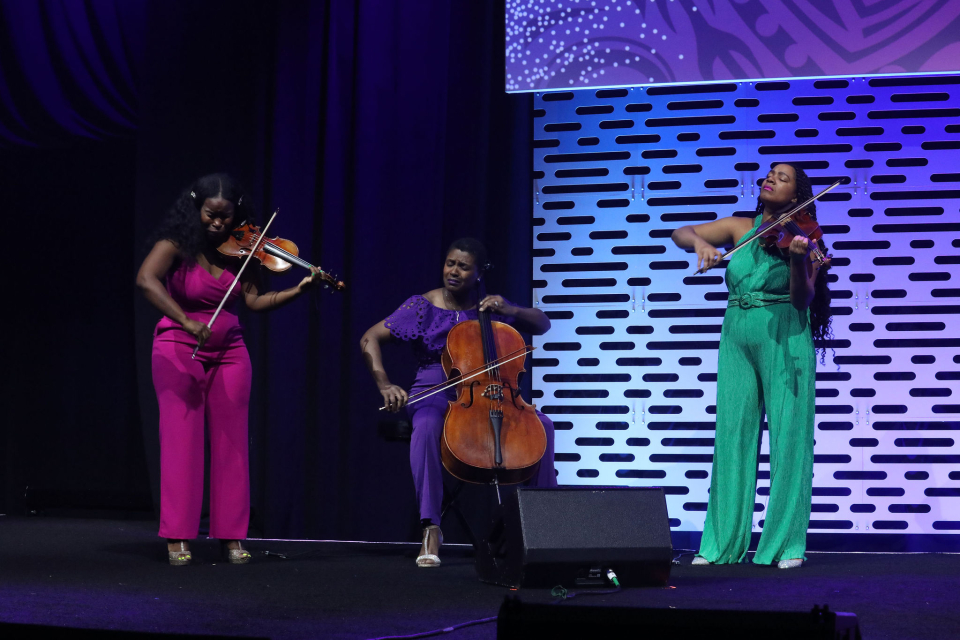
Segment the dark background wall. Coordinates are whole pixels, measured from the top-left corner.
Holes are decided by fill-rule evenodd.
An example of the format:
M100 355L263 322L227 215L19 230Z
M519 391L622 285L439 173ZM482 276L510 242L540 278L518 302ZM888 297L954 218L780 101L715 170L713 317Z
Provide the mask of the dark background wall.
M150 509L157 496L156 403L149 376L150 331L158 316L133 290L146 236L180 190L204 172L227 171L239 176L264 214L281 207L271 232L296 241L304 258L338 272L349 285L346 294L305 299L267 316L244 317L256 374L250 436L255 531L271 537L398 539L407 537L415 513L406 446L377 437L379 396L359 355L358 338L408 297L437 286L444 248L454 238L471 234L486 240L498 269L490 288L520 302L530 303L530 97L503 94L503 3L394 2L215 1L200 3L144 0L115 29L90 29L104 59L123 51L129 72L86 77L68 62L34 70L15 39L0 49L0 66L58 87L59 104L37 100L38 83L9 81L2 119L5 211L19 234L40 227L44 238L60 237L62 246L54 250L18 243L15 253L22 304L11 303L13 358L24 370L6 390L9 420L4 423L2 512L59 507ZM73 44L49 24L70 20L101 25L100 9L63 16L52 3L39 3L48 12L25 16L4 3L0 34L36 29L36 40L53 52ZM91 92L130 85L133 122L111 119L112 129L82 127L110 101L90 101ZM386 360L396 383L409 384L414 363L404 349L393 349ZM272 278L275 287L292 286L299 273ZM32 483L47 493L24 497L24 489Z
M133 262L135 146L131 140L100 141L86 141L54 149L7 148L0 151L0 172L5 177L0 197L9 228L11 277L6 284L4 362L11 366L4 376L4 415L0 432L1 513L17 513L47 505L61 507L80 505L89 509L142 509L149 495L135 375L133 294L130 266ZM46 244L56 238L56 247Z

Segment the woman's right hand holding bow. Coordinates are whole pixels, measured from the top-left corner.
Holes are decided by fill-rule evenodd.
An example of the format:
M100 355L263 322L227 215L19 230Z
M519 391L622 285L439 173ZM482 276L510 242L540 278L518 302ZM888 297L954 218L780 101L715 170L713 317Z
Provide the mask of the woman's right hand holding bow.
M384 400L384 406L389 412L396 413L408 402L408 393L402 388L389 382L379 387L380 392Z
M697 263L698 271L706 271L716 265L722 257L722 252L712 245L704 240L698 239L699 241L694 245L694 249L697 256Z
M204 344L211 336L211 330L206 324L190 319L185 319L182 324L183 329L196 338L198 343L198 347L202 348Z

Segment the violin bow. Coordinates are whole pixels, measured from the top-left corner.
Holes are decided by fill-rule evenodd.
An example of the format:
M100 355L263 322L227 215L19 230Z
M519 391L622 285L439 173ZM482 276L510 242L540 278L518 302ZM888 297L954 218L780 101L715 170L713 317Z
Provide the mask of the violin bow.
M513 352L494 361L488 366L479 368L465 375L460 376L425 390L408 399L407 406L417 402L465 381L478 376L501 365L521 357L525 356L537 348L526 344L522 349L518 350L523 352L521 353ZM378 408L378 412L387 409L386 405Z
M785 213L781 215L773 222L767 226L774 226L785 223L788 220L796 213L821 197L842 183L843 177L817 194ZM720 256L714 264L708 266L704 265L693 274L696 275L704 273L732 255L737 251L760 237L760 227L750 237L742 241L736 246Z
M212 329L212 327L225 304L233 289L236 285L244 271L266 237L266 232L279 211L279 207L273 214L265 226L262 232L244 262L224 296L214 314L207 324L207 327ZM191 359L195 359L200 346L199 344L194 348Z

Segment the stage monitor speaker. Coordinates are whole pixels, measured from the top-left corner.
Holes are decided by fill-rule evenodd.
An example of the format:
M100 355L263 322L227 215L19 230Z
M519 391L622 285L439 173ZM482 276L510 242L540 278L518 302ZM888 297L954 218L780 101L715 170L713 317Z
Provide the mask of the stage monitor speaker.
M507 597L498 614L497 640L528 640L532 638L573 639L617 637L674 640L702 640L706 638L782 640L861 640L856 614L829 611L828 607L815 607L809 612L684 609L660 609L573 605L565 603L559 605L522 603L517 597Z
M664 492L659 488L596 487L584 486L553 488L519 488L504 499L501 529L478 546L477 569L482 581L513 587L551 587L559 584L569 587L604 584L606 571L612 568L622 586L665 585L669 577L672 560L672 546Z

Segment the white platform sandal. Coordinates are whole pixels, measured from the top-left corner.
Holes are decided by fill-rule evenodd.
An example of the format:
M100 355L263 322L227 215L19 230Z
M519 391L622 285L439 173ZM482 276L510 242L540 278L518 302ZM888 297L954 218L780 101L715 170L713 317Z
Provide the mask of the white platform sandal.
M790 559L786 560L782 560L778 562L778 569L792 569L801 567L803 563L803 559Z
M417 558L416 563L418 567L428 568L429 567L438 567L441 563L438 553L443 541L442 533L438 525L429 525L423 529L423 539L421 549L421 553ZM434 550L434 554L429 552Z

